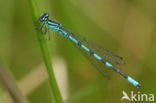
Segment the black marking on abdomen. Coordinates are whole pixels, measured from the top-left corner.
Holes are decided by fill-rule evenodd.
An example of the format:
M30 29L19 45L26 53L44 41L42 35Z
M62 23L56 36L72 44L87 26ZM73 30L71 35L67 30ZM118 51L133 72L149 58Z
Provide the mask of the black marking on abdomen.
M93 56L94 52L93 53L90 49L89 53Z

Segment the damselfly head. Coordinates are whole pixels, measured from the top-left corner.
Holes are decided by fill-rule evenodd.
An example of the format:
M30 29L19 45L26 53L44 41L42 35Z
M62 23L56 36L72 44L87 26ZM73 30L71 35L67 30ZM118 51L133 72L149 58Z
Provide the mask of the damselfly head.
M43 22L48 20L49 14L48 13L44 13L39 19L40 22Z

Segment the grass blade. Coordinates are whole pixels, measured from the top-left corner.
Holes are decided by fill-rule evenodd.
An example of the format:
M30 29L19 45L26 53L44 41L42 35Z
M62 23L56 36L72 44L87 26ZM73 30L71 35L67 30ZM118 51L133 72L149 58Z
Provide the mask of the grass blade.
M59 90L54 74L53 68L52 67L50 55L49 56L47 45L45 40L39 40L39 43L43 57L48 73L50 81L50 83L52 90L53 95L56 103L63 103L63 102L60 91ZM29 5L31 10L33 20L35 23L38 28L40 25L38 20L39 18L39 13L36 5L34 0L27 0L29 1ZM43 35L42 35L41 31L37 30L37 36L38 38L42 38L44 39Z

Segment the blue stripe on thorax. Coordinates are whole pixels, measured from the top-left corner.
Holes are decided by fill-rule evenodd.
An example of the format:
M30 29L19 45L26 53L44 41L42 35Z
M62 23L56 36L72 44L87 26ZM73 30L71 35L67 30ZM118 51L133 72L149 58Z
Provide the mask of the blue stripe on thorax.
M57 26L62 25L54 21L48 21L48 25L49 25Z
M49 25L48 25L50 28L57 32L59 31L59 28L57 26Z

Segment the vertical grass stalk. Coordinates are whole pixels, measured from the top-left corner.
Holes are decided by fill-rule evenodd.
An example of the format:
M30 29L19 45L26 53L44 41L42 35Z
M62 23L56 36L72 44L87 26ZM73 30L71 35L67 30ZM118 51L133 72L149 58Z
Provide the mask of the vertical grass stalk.
M25 96L24 96L16 84L15 80L12 75L10 75L9 71L5 68L4 67L1 63L0 61L0 80L1 82L7 90L15 103L29 103Z
M50 81L50 83L52 91L55 101L55 103L63 103L63 102L58 86L55 78L53 69L52 67L50 55L49 56L47 45L45 40L40 40L39 39L39 43L43 57L48 73ZM40 27L40 24L38 18L39 20L39 13L36 5L34 0L27 0L29 1L29 5L31 10L33 21L34 21L36 26L39 27ZM38 38L42 38L44 39L44 37L39 29L38 31L37 29L37 36Z

